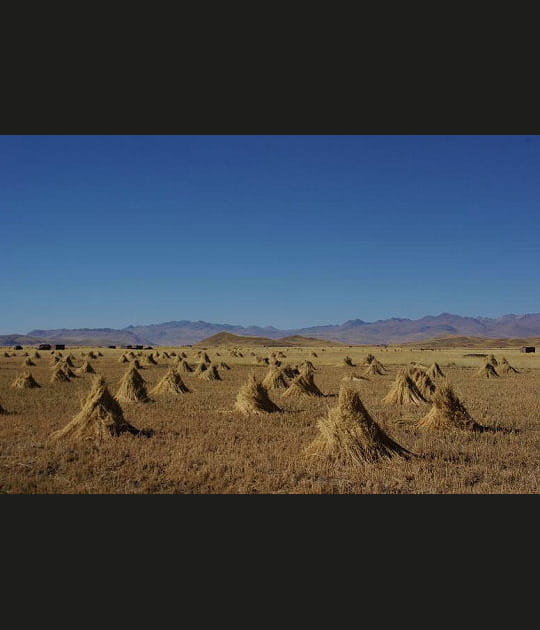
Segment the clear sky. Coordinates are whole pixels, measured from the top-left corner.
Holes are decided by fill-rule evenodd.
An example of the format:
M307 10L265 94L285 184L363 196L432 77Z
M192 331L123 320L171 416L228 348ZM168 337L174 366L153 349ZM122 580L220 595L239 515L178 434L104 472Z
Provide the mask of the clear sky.
M135 136L0 136L0 333L27 332L33 328L114 327L187 319L221 323L270 325L285 328L334 323L356 318L371 321L393 317L416 317L443 312L489 316L540 311L540 136Z

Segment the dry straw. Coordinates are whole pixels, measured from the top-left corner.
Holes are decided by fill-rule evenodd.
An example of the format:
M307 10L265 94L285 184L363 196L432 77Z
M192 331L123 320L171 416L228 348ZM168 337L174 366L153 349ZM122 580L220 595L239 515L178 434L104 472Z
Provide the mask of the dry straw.
M487 361L489 363L493 366L497 367L498 366L498 362L496 358L492 353L488 358Z
M388 404L411 405L419 405L427 401L419 390L414 381L405 368L399 372L388 393L382 400L382 402Z
M499 375L491 363L487 362L484 366L477 371L477 376L487 378L494 378L499 377Z
M230 370L231 368L228 364L222 361L219 366L221 369Z
M50 381L51 383L60 382L70 382L70 378L63 368L59 363L53 370Z
M198 377L204 380L212 381L217 380L219 381L222 380L217 368L215 365L210 365L207 369L198 374Z
M85 360L82 365L81 367L76 370L76 373L80 375L88 373L91 374L95 374L95 371L92 365L90 364L88 360Z
M366 375L384 375L384 370L379 362L375 360L370 363L364 371L363 374Z
M445 376L437 362L435 362L428 368L427 372L428 376L432 379Z
M483 427L474 421L465 407L459 399L448 382L445 382L438 387L433 397L433 404L431 409L417 424L418 428L431 429L448 429L453 428L477 431L483 430Z
M346 366L352 367L356 367L354 363L353 365L352 359L348 356L346 356L343 360L342 364Z
M285 378L283 371L278 367L271 367L265 376L262 382L263 386L269 389L287 388L288 384Z
M267 389L263 384L258 381L254 374L248 376L248 381L240 389L237 395L235 403L235 409L245 414L263 414L267 413L280 412L281 410L269 397Z
M198 376L208 369L208 367L205 363L201 361L196 367L194 373L197 377Z
M519 370L518 370L509 364L508 361L505 360L500 362L499 370L500 374L507 375L515 373L519 373Z
M132 365L124 375L120 383L120 386L115 396L115 399L120 402L149 402L150 400L148 396L144 379L133 365Z
M27 366L31 367L37 365L28 357L23 361L22 365L23 367Z
M291 383L287 389L283 394L284 397L302 397L306 396L315 397L323 397L324 395L315 383L313 374L310 370L309 372L300 373Z
M406 457L412 455L409 451L390 438L373 419L364 406L357 391L342 385L339 392L338 404L329 410L327 417L318 421L319 434L304 451L307 456L325 459L334 464L356 465L375 462L381 459L396 456Z
M136 435L151 435L151 431L139 430L125 420L121 406L111 395L103 377L96 377L91 390L79 413L63 428L50 434L51 440L65 439L82 440L93 440L102 441L117 437L124 433L128 433Z
M423 397L427 400L435 390L435 386L433 382L424 369L415 366L409 369L409 374Z
M177 370L173 367L171 367L157 385L149 392L154 395L173 395L185 393L189 393L191 390L186 386Z
M191 366L185 359L181 359L181 360L178 364L179 369L183 372L185 373L189 373L193 372L193 368Z
M11 387L15 389L40 388L41 386L34 378L29 370L26 370L21 374L11 383Z
M144 359L143 359L145 364L150 365L157 365L157 362L154 357L152 353L145 355Z

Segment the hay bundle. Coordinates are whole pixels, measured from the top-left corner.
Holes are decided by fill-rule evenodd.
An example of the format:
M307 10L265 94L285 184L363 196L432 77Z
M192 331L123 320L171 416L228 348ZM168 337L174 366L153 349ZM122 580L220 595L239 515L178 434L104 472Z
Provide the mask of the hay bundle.
M384 375L384 371L378 361L374 360L367 367L362 374L367 375Z
M283 394L283 396L290 397L301 397L305 396L316 397L323 397L324 395L317 386L314 381L314 374L310 370L309 372L301 373L296 377L294 379Z
M63 371L71 378L75 378L77 376L76 375L70 367L66 361L60 361L57 365L62 367Z
M282 363L279 359L275 358L276 359L271 360L270 364L273 366L278 367L280 367Z
M418 428L435 429L454 428L470 430L482 430L483 428L472 419L464 405L459 399L448 382L445 382L438 387L433 397L433 404L431 410L422 418L417 422Z
M120 402L141 402L145 403L150 401L148 396L144 379L133 365L132 365L124 375L120 383L120 386L115 396L115 399Z
M120 364L121 363L125 363L129 362L129 360L125 354L122 354L119 359Z
M210 365L207 370L203 371L197 376L203 380L213 381L216 380L222 380L217 368L215 365Z
M191 373L193 372L193 368L191 366L186 360L182 358L180 362L178 362L178 369L185 373Z
M288 388L288 384L285 378L283 371L278 367L272 367L267 373L262 382L263 386L268 389Z
M81 375L86 373L95 374L95 371L93 367L89 362L88 360L85 360L81 367L77 369L76 373Z
M136 358L135 358L132 363L133 367L139 370L141 369L145 369L141 365L138 359Z
M22 364L23 367L28 366L33 366L37 365L29 358L31 357L26 357Z
M283 368L282 367L282 371L285 376L289 378L293 378L298 375L299 375L299 371L296 367L294 368L288 364Z
M188 355L184 352L182 351L180 354L180 356L187 359Z
M59 351L56 351L56 356L63 358L61 357L63 357L63 353Z
M70 382L70 378L63 368L59 363L54 369L52 373L50 381L51 383L60 382Z
M277 352L277 357L282 358L286 358L286 354L284 352L280 351Z
M11 384L11 387L17 389L37 388L42 387L34 378L29 370L26 370L18 376Z
M426 371L418 367L414 367L409 369L409 374L419 390L423 397L427 400L434 391L435 390L435 386L430 377L428 376Z
M170 359L170 358L169 354L165 351L163 352L162 353L162 357L166 359Z
M267 357L256 356L256 360L258 364L259 363L265 365L269 365L270 363L269 358Z
M343 360L342 365L352 367L356 367L354 363L353 365L352 359L348 356L346 356Z
M153 353L149 353L147 356L146 354L143 360L146 365L156 365L158 364L154 357Z
M10 356L11 355L7 352L4 352L3 354L4 358L9 358Z
M519 373L519 371L508 363L508 361L503 362L501 361L499 369L500 374L507 375L514 373Z
M327 417L318 421L319 434L311 444L303 452L309 457L323 458L335 464L356 465L374 462L382 458L387 458L395 456L407 457L411 455L409 451L390 438L372 418L364 406L357 391L342 385L339 392L338 404L329 411Z
M51 359L49 366L53 367L62 360L59 357L55 356L54 355Z
M487 362L484 366L477 371L477 376L487 378L492 378L499 377L499 375L491 363Z
M300 368L301 372L303 370L316 371L316 369L314 365L311 361L307 360L301 364Z
M88 353L87 357L93 360L96 360L98 357L98 355L92 350Z
M231 368L228 364L222 361L219 366L221 369L230 370Z
M33 352L32 358L36 359L40 359L41 357L40 353L38 351L34 351L34 354Z
M173 367L171 367L157 385L152 389L150 393L155 395L160 394L166 395L188 393L191 391L184 383L178 371Z
M73 359L74 359L73 355L69 354L64 360L65 365L66 364L70 367L74 367Z
M98 357L102 357L104 356L102 352L100 351L97 352Z
M128 360L132 360L136 359L137 355L131 351L126 355L128 359Z
M77 440L92 439L101 441L110 439L125 433L137 435L144 434L149 435L151 432L138 430L124 419L122 408L116 400L111 396L105 381L102 377L96 377L91 390L79 413L63 428L50 434L51 441L64 438Z
M255 375L249 375L248 382L241 387L237 395L234 407L237 410L245 414L256 414L280 412L281 410L269 397L266 387L256 379Z
M81 352L80 355L81 357L85 357L86 355L86 353L85 352Z
M176 357L177 355L177 353L173 351L174 352L170 352L170 357Z
M387 395L381 401L387 404L411 405L419 405L420 403L427 402L411 377L406 370L402 370L398 374Z
M199 362L201 363L198 363L194 371L194 373L197 377L198 376L208 369L208 366L203 362Z
M196 356L200 359L201 362L207 363L211 363L211 360L207 353L202 351L199 351Z
M432 379L439 377L444 377L444 374L441 369L438 363L434 362L428 369L427 372L428 376Z
M318 356L316 352L312 351L310 355L312 357L317 358Z
M368 353L364 359L363 364L363 365L367 366L370 365L373 360L375 360L374 354Z
M9 413L2 405L0 401L0 415L9 415Z
M488 356L487 362L489 363L493 366L498 366L498 362L494 355L492 354Z

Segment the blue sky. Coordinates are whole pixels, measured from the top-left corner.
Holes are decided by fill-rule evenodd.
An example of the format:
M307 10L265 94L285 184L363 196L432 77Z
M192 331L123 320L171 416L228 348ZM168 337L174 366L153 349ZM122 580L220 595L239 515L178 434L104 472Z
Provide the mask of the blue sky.
M135 136L0 136L0 333L27 332L33 328L114 327L186 319L223 323L273 325L284 328L343 322L354 317L369 321L391 317L415 317L443 312L489 316L540 311L540 136Z

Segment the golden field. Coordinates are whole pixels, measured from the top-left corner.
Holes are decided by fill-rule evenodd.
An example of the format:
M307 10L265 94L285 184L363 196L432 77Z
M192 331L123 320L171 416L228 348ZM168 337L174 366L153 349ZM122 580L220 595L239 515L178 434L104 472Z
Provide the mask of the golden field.
M93 375L80 376L67 383L51 383L50 351L41 351L35 367L23 368L24 352L34 353L28 346L7 358L2 355L11 348L0 348L0 405L11 413L0 416L0 493L538 493L540 486L540 356L520 353L517 349L456 348L421 351L403 347L329 347L267 348L242 346L243 358L232 357L228 346L206 349L214 364L224 360L232 369L219 371L223 381L204 381L192 374L181 374L191 393L171 397L152 396L152 403L121 403L126 420L139 429L153 428L153 437L120 436L104 443L49 441L50 433L65 426L79 411L92 385ZM398 458L360 466L337 466L305 458L303 451L318 433L317 422L335 403L343 376L362 373L364 368L337 366L347 354L358 367L370 351L387 369L387 373L351 383L374 420L397 442L417 455L409 460ZM415 361L428 366L436 360L475 421L482 425L511 430L475 433L460 431L431 431L417 429L415 423L431 409L428 403L415 408L388 405L381 403L399 369ZM270 397L285 411L264 416L245 416L233 409L237 392L253 371L261 380L269 368L257 364L253 354L267 356L280 350L286 354L281 365L296 365L307 359L316 366L315 382L327 397L301 400L282 399L283 390L269 390ZM105 356L89 360L96 372L104 377L113 396L130 363L118 363L121 354L130 350L98 348ZM475 352L505 356L521 373L486 380L474 374L485 360L462 355ZM165 360L160 355L157 365L140 370L150 391L175 359ZM29 369L42 388L15 390L9 385L25 369ZM74 354L77 368L90 348L68 347L62 354ZM192 366L198 348L157 348L157 352L185 351Z

